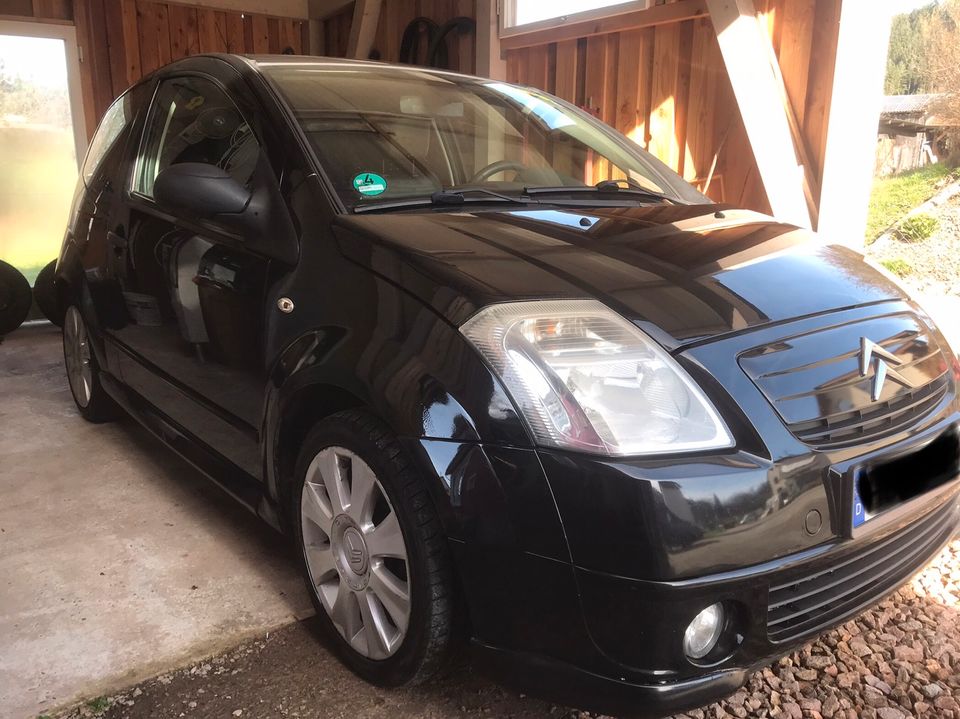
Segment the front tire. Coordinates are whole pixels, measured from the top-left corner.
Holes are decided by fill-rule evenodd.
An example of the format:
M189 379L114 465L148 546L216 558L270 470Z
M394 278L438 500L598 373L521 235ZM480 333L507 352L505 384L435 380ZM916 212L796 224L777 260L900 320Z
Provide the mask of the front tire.
M115 403L102 387L99 374L100 369L90 343L90 336L83 318L78 308L72 304L66 310L62 332L65 367L72 396L81 415L88 421L95 423L102 423L115 418L117 408Z
M316 609L319 626L342 659L357 675L378 686L393 686L423 682L436 674L444 665L454 642L453 581L446 541L423 478L413 469L395 436L379 420L363 412L347 410L317 423L304 441L296 467L295 491L291 493L291 508L307 586Z

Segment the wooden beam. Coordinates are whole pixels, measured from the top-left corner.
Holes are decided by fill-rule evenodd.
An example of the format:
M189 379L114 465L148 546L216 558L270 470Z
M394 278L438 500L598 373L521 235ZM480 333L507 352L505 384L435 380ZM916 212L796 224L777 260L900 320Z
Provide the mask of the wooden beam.
M282 17L304 19L308 18L308 0L165 0L165 5L177 4L222 11L264 15L270 17Z
M835 28L837 47L832 93L827 120L827 134L821 194L819 234L827 241L846 244L862 250L875 161L876 135L882 107L885 64L890 28L889 16L878 12L873 4L846 1L840 6L840 21Z
M70 20L50 18L36 18L32 16L4 14L0 14L0 22L15 22L32 23L41 22L45 24L69 26L75 25L74 21Z
M499 17L497 9L498 0L476 0L476 56L475 71L477 75L497 80L505 80L507 76L507 66L503 54L507 48L502 43L499 34Z
M771 45L770 50L770 62L788 121L796 155L801 167L803 175L803 188L811 221L811 227L816 228L818 223L819 215L820 183L810 157L801 122L798 117L788 91L779 61Z
M500 43L503 51L599 35L680 22L707 15L707 0L680 0L670 4L654 6L647 9L586 21L567 24L531 31L516 32L502 36Z
M804 227L811 228L811 219L804 193L802 171L798 162L788 117L784 107L783 93L770 63L771 50L769 34L759 21L752 0L707 0L707 5L759 174L773 213L778 219Z
M375 41L382 5L382 0L357 0L354 11L347 51L347 57L364 60L368 59Z
M308 15L311 20L322 20L335 14L352 4L355 0L308 0Z

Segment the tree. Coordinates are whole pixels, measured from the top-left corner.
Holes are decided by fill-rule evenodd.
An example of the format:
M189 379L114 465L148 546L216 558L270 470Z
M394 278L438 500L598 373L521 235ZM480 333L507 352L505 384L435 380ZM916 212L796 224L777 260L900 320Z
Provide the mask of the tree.
M939 9L936 1L931 4L908 13L895 16L892 23L887 65L886 94L890 95L905 94L916 94L926 91L928 54L927 43L933 18Z
M69 128L71 122L70 107L65 87L49 87L38 85L7 69L0 60L0 124L11 117L19 117L33 124L45 124L61 128Z
M960 128L960 0L947 0L938 6L927 33L924 74L926 86L930 91L941 95L935 102L933 109L941 125Z

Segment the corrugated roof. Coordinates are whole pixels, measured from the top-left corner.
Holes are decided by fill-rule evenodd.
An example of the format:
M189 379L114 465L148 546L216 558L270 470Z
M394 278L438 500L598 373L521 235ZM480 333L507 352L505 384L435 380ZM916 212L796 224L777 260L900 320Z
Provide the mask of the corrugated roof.
M895 95L885 97L882 112L886 114L897 114L920 113L926 112L935 100L941 96L937 94L916 94L914 95Z

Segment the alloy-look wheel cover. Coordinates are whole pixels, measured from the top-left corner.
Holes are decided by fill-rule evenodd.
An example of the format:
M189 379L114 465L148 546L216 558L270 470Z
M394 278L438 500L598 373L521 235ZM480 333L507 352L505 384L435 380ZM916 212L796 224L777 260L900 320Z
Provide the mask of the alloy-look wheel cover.
M72 392L78 404L82 407L87 407L91 399L92 393L92 376L91 353L88 334L82 316L75 306L70 306L66 312L63 331L64 356L68 381Z
M400 648L408 628L411 606L407 551L397 516L382 486L369 466L353 452L341 447L329 447L318 453L307 469L301 497L301 522L305 558L309 574L324 608L338 631L351 647L366 658L377 660L391 656Z

